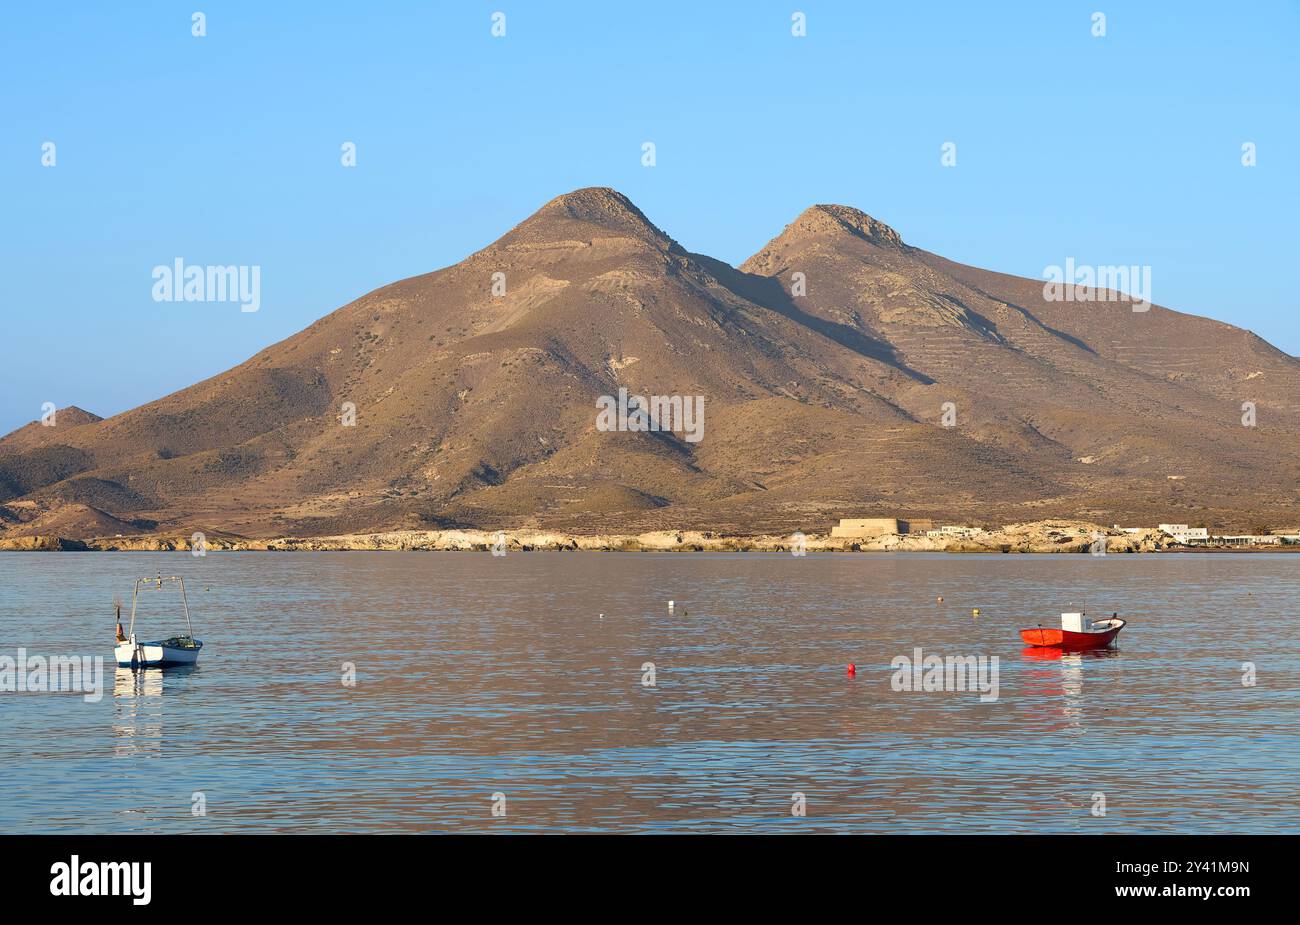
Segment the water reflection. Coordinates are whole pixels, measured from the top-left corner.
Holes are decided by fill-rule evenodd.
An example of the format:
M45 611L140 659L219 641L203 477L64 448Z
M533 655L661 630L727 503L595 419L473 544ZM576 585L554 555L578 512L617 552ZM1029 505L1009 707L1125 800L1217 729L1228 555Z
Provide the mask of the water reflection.
M114 694L115 698L132 697L154 697L163 695L163 669L153 668L133 670L130 668L118 667L115 672L114 685Z
M1059 662L1059 673L1044 664L1029 671L1032 695L1042 699L1044 707L1043 713L1063 722L1053 722L1051 727L1075 736L1085 734L1088 730L1084 722L1087 699L1085 695L1085 663L1092 660L1115 658L1120 654L1118 648L1108 648L1073 651L1058 648L1033 646L1022 649L1022 656L1040 663ZM1057 703L1058 694L1062 699L1058 709L1045 705Z
M1027 658L1054 661L1070 656L1076 657L1081 662L1083 658L1111 658L1118 657L1121 653L1118 647L1075 651L1071 651L1058 648L1033 646L1024 648L1021 654Z
M141 755L157 756L161 754L162 724L162 697L164 690L164 671L159 668L133 670L129 668L117 667L114 678L115 719L113 724L114 740L114 753L118 757Z

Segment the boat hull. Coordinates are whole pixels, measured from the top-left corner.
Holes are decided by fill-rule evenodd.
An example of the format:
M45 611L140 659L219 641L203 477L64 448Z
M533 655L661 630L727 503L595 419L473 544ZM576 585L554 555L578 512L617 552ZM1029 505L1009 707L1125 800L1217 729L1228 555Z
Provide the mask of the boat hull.
M1118 634L1126 624L1124 620L1110 620L1107 629L1090 632L1076 632L1060 629L1039 627L1019 630L1022 639L1028 646L1076 650L1103 648L1112 645Z
M202 648L202 641L196 640L196 647L184 647L169 645L163 642L148 642L135 645L128 642L115 646L115 655L118 667L159 668L192 665L196 664Z

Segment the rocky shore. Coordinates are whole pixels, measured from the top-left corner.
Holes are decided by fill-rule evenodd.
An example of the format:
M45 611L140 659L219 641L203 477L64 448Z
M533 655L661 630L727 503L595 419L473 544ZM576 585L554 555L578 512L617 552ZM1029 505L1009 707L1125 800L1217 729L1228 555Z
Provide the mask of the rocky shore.
M207 549L237 551L441 550L486 551L495 548L507 551L556 550L663 552L792 552L799 546L808 553L823 552L1073 553L1092 553L1102 539L1106 554L1187 550L1186 546L1155 529L1129 534L1082 521L1049 520L1008 526L971 537L933 537L891 534L865 539L834 538L828 534L807 534L802 541L791 535L740 536L700 531L660 531L637 534L606 534L582 535L521 529L500 531L471 530L401 531L302 538L255 539L209 534L206 538ZM0 537L0 551L167 551L191 549L190 536L140 535L79 539L50 536Z

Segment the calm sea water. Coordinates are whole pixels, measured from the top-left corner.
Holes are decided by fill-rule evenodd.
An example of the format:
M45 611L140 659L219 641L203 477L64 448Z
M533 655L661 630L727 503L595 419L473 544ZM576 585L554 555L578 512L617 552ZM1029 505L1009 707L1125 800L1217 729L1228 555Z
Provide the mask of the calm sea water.
M97 704L70 693L0 693L0 832L861 832L1300 832L1300 651L1300 555L1029 556L514 553L211 553L200 559L184 553L0 554L0 655L105 655L105 695ZM199 668L174 672L116 670L111 663L114 594L129 602L133 578L160 573L186 577L196 634L206 642ZM981 703L978 692L893 690L891 660L920 646L926 654L998 656L999 700ZM1098 616L1116 611L1131 621L1113 654L1036 657L1019 643L1017 627L1057 623L1072 601ZM148 592L139 633L155 639L184 628L173 593ZM792 816L795 792L804 794L806 817ZM344 662L356 665L355 687L343 684ZM1244 662L1254 663L1256 684L1243 685ZM206 800L206 816L192 813L196 791ZM655 687L643 685L646 662L654 663ZM504 795L505 816L493 816L494 794Z

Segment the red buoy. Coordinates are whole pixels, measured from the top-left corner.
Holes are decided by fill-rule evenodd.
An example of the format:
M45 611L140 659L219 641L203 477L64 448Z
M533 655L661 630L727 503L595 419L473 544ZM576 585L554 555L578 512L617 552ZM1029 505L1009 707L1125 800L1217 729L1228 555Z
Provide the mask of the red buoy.
M851 678L856 676L856 664L850 663L847 667L847 676Z

